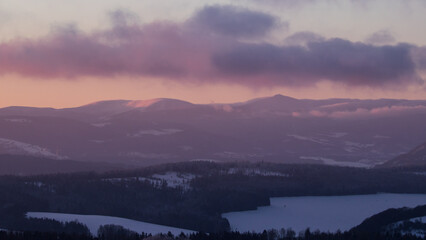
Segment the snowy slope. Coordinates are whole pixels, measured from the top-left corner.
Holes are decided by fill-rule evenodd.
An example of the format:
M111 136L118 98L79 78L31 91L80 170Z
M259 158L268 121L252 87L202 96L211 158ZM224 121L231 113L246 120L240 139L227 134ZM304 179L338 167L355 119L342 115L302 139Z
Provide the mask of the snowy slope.
M10 139L4 138L0 138L0 149L4 153L11 154L26 155L39 157L43 157L55 159L66 159L69 157L59 155L52 152L45 148L43 148L39 146L26 143Z

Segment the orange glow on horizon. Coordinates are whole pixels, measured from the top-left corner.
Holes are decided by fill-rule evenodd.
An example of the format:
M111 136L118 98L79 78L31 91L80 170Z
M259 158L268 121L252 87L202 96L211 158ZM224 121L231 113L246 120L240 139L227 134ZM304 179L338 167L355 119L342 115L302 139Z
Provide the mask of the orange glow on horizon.
M250 99L280 94L301 99L349 98L372 99L382 98L415 99L426 99L426 92L424 88L420 87L408 89L404 91L371 89L365 88L349 88L341 87L325 82L321 83L314 87L294 88L286 88L282 87L255 89L239 85L219 84L185 84L155 79L146 79L140 80L128 78L124 79L93 79L71 80L34 80L17 76L9 75L0 78L0 107L15 106L50 107L58 108L75 107L98 101L119 99L134 100L144 100L156 98L173 98L201 104L216 103L228 103L245 101Z

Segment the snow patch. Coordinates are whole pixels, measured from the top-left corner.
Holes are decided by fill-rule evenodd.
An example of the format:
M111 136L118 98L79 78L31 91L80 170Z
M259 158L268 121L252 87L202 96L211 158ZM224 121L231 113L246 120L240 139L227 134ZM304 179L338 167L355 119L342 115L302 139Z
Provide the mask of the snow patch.
M1 147L6 150L7 153L14 154L20 154L34 156L40 156L55 159L68 159L68 157L67 156L63 156L53 153L47 149L39 146L26 143L14 140L4 138L0 138L0 147Z
M349 134L345 132L331 132L333 133L323 134L324 135L330 137L336 138L340 138L345 136Z
M175 156L165 153L150 153L132 152L127 152L129 153L125 153L119 154L122 156L133 157L145 159L167 159Z
M130 230L140 233L144 232L150 234L168 233L170 231L173 235L178 235L182 232L186 234L194 233L194 231L186 229L177 228L168 226L155 224L139 221L123 218L109 216L93 215L88 215L70 214L60 213L38 212L28 212L26 216L29 218L50 219L56 220L62 222L69 222L76 221L87 226L93 236L97 236L97 231L101 225L106 225L111 224L118 225Z
M349 141L346 141L344 142L345 146L343 149L347 152L353 153L354 152L358 151L362 149L371 148L375 146L375 144L371 143L364 144L362 143L353 142ZM372 151L374 151L373 149Z
M308 160L314 160L321 161L323 164L328 165L335 166L348 167L367 168L374 166L374 164L370 164L358 162L348 162L338 161L331 159L322 157L306 156L301 156L298 158Z
M9 119L5 119L3 120L7 122L20 123L31 123L32 121L28 119L20 118L7 118Z
M181 132L183 132L183 130L179 129L162 129L158 130L154 129L150 129L148 130L141 130L138 132L133 134L129 134L128 136L133 137L140 137L144 135L148 135L159 136L169 135Z
M366 144L358 143L357 142L345 141L345 145L349 146L350 147L364 148L368 148L373 147L376 145L371 143Z
M218 156L222 158L234 159L238 159L253 158L260 157L260 155L259 154L247 153L240 153L228 151L223 151L225 152L214 153L215 156Z
M93 123L91 124L92 126L101 128L107 126L111 124L110 122L103 122L99 123Z
M221 161L214 159L207 159L199 158L197 159L192 159L188 161L193 162L209 162L213 163L217 162L221 162Z
M317 138L311 137L302 136L300 135L290 134L286 136L292 137L298 140L314 142L315 143L322 144L324 145L329 144L328 141L329 140Z
M196 178L196 175L187 173L167 172L163 174L155 174L151 176L147 177L138 177L116 178L112 178L102 179L103 181L107 181L113 183L119 183L129 181L127 182L134 181L138 181L142 182L146 181L153 185L157 187L162 187L164 183L167 187L172 188L176 188L180 187L184 190L191 190L190 183L192 179Z
M167 183L167 187L174 188L181 187L185 190L189 190L190 188L190 181L195 178L196 178L196 175L187 173L168 172L164 174L156 174L152 175L151 179L156 180L164 181Z
M426 216L422 216L424 217L419 217L408 219L409 220L400 221L390 224L386 227L389 230L395 230L403 226L406 221L414 223L416 222L425 223L426 221ZM426 235L426 230L421 229L411 228L412 229L408 229L402 230L399 232L403 235L409 234L414 235L416 235L417 237L424 238Z

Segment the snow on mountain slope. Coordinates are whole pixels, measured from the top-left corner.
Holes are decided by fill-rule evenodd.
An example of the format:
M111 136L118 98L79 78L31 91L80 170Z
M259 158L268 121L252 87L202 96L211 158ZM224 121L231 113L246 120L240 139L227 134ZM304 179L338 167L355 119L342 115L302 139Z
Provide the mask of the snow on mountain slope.
M188 102L175 99L159 98L154 99L142 100L116 100L102 101L96 102L86 105L74 108L64 109L59 110L64 112L64 114L71 112L75 114L80 114L95 117L95 121L102 121L109 120L112 116L121 114L135 110L142 112L158 111L175 110L180 110L189 108L196 105Z
M20 124L27 123L31 123L32 121L28 119L22 118L7 118L3 120L7 122L18 123L22 123Z
M142 100L136 101L132 101L127 104L127 106L129 106L140 109L146 111L156 111L173 110L177 110L186 109L191 107L195 105L192 103L180 100L175 99L161 98L156 98L158 99Z
M322 157L306 156L301 156L300 159L314 160L319 161L326 165L334 166L347 167L368 168L370 168L374 166L374 164L368 164L360 162L348 162L338 161L331 159Z
M158 129L160 130L154 129L149 129L147 130L141 130L136 133L132 134L129 134L129 136L134 137L140 137L144 135L148 135L159 136L168 135L178 133L184 131L180 129Z
M45 157L55 159L68 159L68 157L59 155L52 152L45 148L43 148L39 146L26 143L10 139L2 138L0 138L0 150L2 153L11 154L16 154L34 156Z

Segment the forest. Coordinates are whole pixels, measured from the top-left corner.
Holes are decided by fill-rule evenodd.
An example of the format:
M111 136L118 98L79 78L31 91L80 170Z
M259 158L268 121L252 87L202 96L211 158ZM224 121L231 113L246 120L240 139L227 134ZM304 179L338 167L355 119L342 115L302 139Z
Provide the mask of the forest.
M220 216L223 212L252 210L259 206L269 205L269 197L336 195L371 194L380 192L401 193L426 193L426 176L412 173L419 169L363 169L313 165L290 165L266 163L233 163L187 162L131 170L102 173L77 173L20 177L16 176L0 176L0 228L21 231L50 231L55 227L60 232L68 232L64 229L75 229L71 232L85 233L85 228L77 224L66 226L60 226L47 220L25 218L25 213L30 211L101 215L123 217L141 221L211 233L218 233L231 230L228 221ZM187 187L181 185L169 186L166 180L152 181L150 177L171 172L181 175L190 174L193 178L186 180Z
M18 232L12 232L0 231L0 240L140 240L144 239L149 240L364 240L368 239L381 240L419 240L425 238L412 234L404 234L388 232L365 232L361 233L352 231L338 232L333 233L327 232L312 231L308 229L296 235L294 231L290 229L273 230L265 231L261 233L255 233L245 232L247 233L232 232L212 233L208 234L200 232L188 235L182 234L175 236L172 233L155 235L148 235L144 233L140 234L115 226L105 226L99 231L99 235L95 237L90 235L62 233L30 231Z

